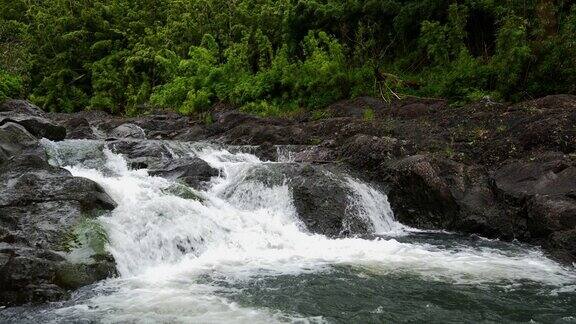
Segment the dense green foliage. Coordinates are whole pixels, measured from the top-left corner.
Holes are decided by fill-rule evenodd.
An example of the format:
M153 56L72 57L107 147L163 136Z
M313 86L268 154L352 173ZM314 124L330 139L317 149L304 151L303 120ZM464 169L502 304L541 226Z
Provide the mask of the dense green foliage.
M220 100L231 103L249 111L262 114L281 114L302 109L321 108L339 99L363 95L376 95L388 99L405 95L445 97L457 103L489 96L497 99L519 100L551 93L576 93L576 7L567 0L251 0L0 0L0 97L24 95L48 110L69 112L89 108L129 114L144 113L154 106L168 107L187 114L201 112Z

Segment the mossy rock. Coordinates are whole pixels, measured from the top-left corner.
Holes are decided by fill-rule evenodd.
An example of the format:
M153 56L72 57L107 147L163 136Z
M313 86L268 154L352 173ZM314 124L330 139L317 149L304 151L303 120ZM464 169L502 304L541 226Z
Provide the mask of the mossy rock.
M201 195L201 193L185 185L177 183L179 184L174 184L162 190L163 193L173 195L185 199L193 200L201 202L205 200Z
M66 258L73 263L81 263L90 264L95 262L99 257L109 255L106 250L106 246L109 242L107 234L101 223L97 219L87 218L85 217L80 220L64 237L61 250L67 253Z
M107 257L103 256L99 257L100 260L91 264L64 262L59 264L56 270L55 282L58 286L69 289L74 289L117 275L117 271L112 257L109 253Z

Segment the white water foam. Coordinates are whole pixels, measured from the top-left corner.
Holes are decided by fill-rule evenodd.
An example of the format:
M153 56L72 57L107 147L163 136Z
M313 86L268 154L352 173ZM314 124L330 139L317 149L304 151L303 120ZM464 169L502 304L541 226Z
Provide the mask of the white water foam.
M173 183L165 179L149 176L146 170L129 170L123 157L104 150L107 172L78 165L67 167L74 175L91 179L102 185L119 206L110 215L101 218L110 238L109 250L115 258L122 278L109 281L107 285L116 286L115 292L91 298L86 304L60 310L64 315L80 312L100 312L114 315L118 321L149 317L153 321L196 322L219 322L233 318L238 322L269 322L291 320L289 316L268 311L243 308L220 297L215 292L221 287L198 284L198 277L207 276L233 282L260 276L309 273L328 270L334 265L349 265L377 273L411 273L427 279L467 284L529 280L548 285L564 286L576 282L575 273L546 258L537 250L525 250L512 254L489 248L471 248L445 249L425 244L403 243L395 239L378 239L370 240L358 238L329 239L321 235L308 233L297 218L289 187L284 185L270 187L251 182L246 186L243 181L249 169L266 165L253 155L204 146L189 152L221 170L221 176L213 179L209 189L198 193L202 200L183 199L166 191ZM407 229L396 222L385 195L364 183L348 178L347 183L354 193L362 217L370 221L376 234L397 234ZM231 196L227 195L230 187L241 187Z

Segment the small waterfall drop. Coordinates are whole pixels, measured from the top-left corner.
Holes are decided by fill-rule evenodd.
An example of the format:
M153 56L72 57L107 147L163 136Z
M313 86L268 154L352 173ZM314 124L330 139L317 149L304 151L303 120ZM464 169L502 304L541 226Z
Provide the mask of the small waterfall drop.
M363 239L356 237L333 239L306 231L298 217L289 186L285 184L267 185L254 181L245 181L249 173L274 166L274 162L263 162L252 154L240 152L232 153L224 147L209 144L166 142L175 156L197 156L220 171L220 176L212 178L206 189L201 191L188 188L193 195L184 197L174 193L175 181L149 175L147 169L131 170L123 156L113 153L99 141L66 141L58 143L43 141L52 162L65 167L76 176L85 177L98 182L119 205L113 212L100 218L109 236L109 250L115 258L121 276L103 285L108 293L100 294L80 304L58 310L60 315L71 316L93 312L99 316L113 316L129 321L154 312L152 321L201 322L217 322L235 315L240 322L272 322L298 319L297 315L276 314L267 310L257 310L241 307L217 295L223 286L201 282L203 278L212 278L208 281L240 282L254 278L282 275L294 275L327 271L337 264L360 267L374 273L411 273L433 281L469 283L527 280L560 286L574 283L574 274L545 257L537 250L525 250L512 254L506 254L494 249L459 246L444 249L427 244L403 242L395 237L409 234L411 230L396 221L385 194L365 183L347 176L343 178L350 191L351 206L361 219L369 223L374 234L383 235L388 238Z

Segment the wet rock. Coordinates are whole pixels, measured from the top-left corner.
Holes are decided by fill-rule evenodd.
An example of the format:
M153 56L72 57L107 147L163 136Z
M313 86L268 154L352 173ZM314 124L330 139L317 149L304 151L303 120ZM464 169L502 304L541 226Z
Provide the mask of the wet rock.
M244 198L254 194L252 184L256 182L269 187L287 185L292 195L296 214L310 232L321 234L331 237L343 237L353 235L362 235L368 233L371 225L367 220L361 218L354 206L354 198L352 190L347 184L346 179L337 173L332 172L321 166L309 164L271 164L253 169L245 177L244 182L227 193L230 196L238 195Z
M38 140L22 126L15 123L9 122L0 126L0 163L21 152L38 144Z
M112 209L116 207L114 202L97 183L85 178L73 177L67 170L51 166L43 159L35 155L24 154L11 159L0 167L0 182L4 190L0 193L0 206L25 206L30 203L37 203L51 201L77 201L86 209Z
M381 137L377 136L371 136L364 134L358 134L348 139L340 148L340 156L350 164L358 168L365 170L373 170L378 168L380 164L397 157L406 156L409 152L413 152L414 150L408 141L404 141L385 136Z
M99 185L88 179L73 177L67 170L49 165L43 152L24 152L11 158L0 166L0 185L3 189L0 193L0 305L15 305L31 302L35 303L56 300L68 296L70 289L79 287L59 280L64 269L75 268L77 274L85 279L74 281L79 284L88 284L105 278L115 273L113 260L105 257L106 253L102 251L89 253L89 260L74 260L68 257L71 245L70 240L77 242L74 228L84 220L94 218L109 210L115 208L116 204ZM110 269L110 271L95 271L102 268Z
M8 112L29 115L34 116L45 117L45 113L41 109L35 105L29 102L24 100L19 100L14 99L10 100L7 100L0 104L0 112Z
M150 140L142 141L136 140L132 141L128 140L119 140L110 142L106 145L115 153L121 154L126 158L129 165L132 169L141 169L145 168L154 169L160 169L175 158L169 149L160 141L154 141Z
M574 160L560 153L549 152L540 154L537 158L512 161L493 172L492 178L499 196L508 203L508 213L513 217L519 218L525 221L528 233L526 239L543 246L560 258L568 262L576 262L576 251L574 247L576 238L573 234L576 229L576 166Z
M1 112L0 113L0 125L8 123L15 123L20 125L37 138L45 138L56 141L63 140L66 136L66 129L59 125L55 124L49 120L41 117L30 115Z
M198 141L207 139L210 135L210 133L205 126L195 125L188 128L179 134L174 137L175 140L186 141Z
M149 170L149 174L153 176L158 176L182 182L191 187L197 189L202 188L204 183L210 181L211 178L219 175L219 171L217 169L213 168L206 162L198 158L184 158L174 160L167 163L158 169L153 169Z
M145 139L146 137L145 133L143 129L137 125L129 123L125 123L115 128L110 132L109 136L110 138L121 139L127 138L134 139Z
M301 144L306 143L305 136L301 129L297 127L292 127L263 123L248 123L246 124L241 124L226 132L223 136L222 140L228 143L236 145L258 145L266 143L273 143L278 145L285 144Z
M26 247L13 247L0 242L0 305L6 306L19 305L31 302L36 302L38 303L59 300L68 296L68 292L52 282L56 272L56 267L59 262L63 262L64 258L55 253Z
M532 161L528 159L513 161L499 168L492 174L492 178L498 191L503 195L516 199L520 199L537 194L542 195L566 195L572 193L576 194L576 167L570 159L566 158L560 153L548 153L539 155L538 159Z
M62 124L67 130L67 134L66 139L96 139L98 138L94 132L90 124L86 118L82 117L74 117L76 118L71 118L67 120Z
M190 129L192 127L189 117L183 116L173 113L166 112L166 113L140 117L131 120L131 122L137 125L143 129L150 139L173 139Z
M480 168L472 167L444 159L439 159L424 155L415 155L397 161L393 161L382 167L390 185L389 199L398 219L408 225L421 228L455 230L468 233L476 233L490 237L511 238L514 234L513 221L503 215L497 205L495 196L484 171Z

